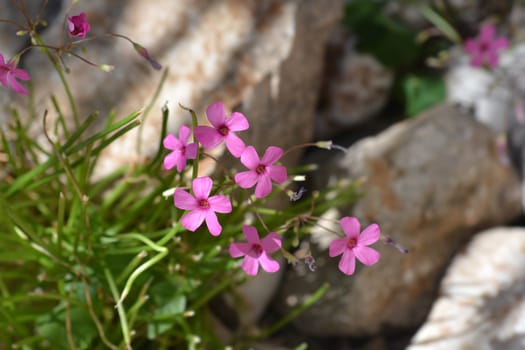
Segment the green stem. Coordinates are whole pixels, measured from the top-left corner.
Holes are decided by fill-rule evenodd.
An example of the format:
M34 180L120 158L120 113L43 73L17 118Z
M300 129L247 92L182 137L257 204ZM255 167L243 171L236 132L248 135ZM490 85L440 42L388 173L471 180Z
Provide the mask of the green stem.
M111 273L107 267L104 268L104 273L108 282L114 301L118 301L116 305L117 311L119 318L124 339L125 344L127 349L131 349L131 339L130 332L128 326L127 317L123 305L120 301L120 298L115 282Z

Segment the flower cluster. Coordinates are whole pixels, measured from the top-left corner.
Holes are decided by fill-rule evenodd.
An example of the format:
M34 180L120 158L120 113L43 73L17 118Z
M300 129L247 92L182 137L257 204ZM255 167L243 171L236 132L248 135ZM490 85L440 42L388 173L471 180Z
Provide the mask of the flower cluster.
M231 155L239 160L248 170L238 172L233 176L234 186L244 189L255 187L254 196L259 199L266 197L272 192L273 183L282 184L287 180L288 175L286 167L277 163L285 153L282 148L275 146L268 147L261 158L254 147L246 144L236 133L249 129L249 122L242 113L234 112L227 116L223 102L215 102L206 109L206 115L211 126L203 125L193 125L194 142L190 142L191 128L184 124L179 127L178 137L169 133L163 140L164 147L170 151L164 158L164 169L169 170L175 168L180 173L186 169L188 160L196 161L200 145L205 150L210 150L223 143ZM185 211L180 220L181 225L188 230L194 232L205 222L208 230L212 236L220 236L222 228L216 213L226 214L232 212L232 201L224 194L211 195L214 186L212 178L206 176L193 178L191 185L193 195L179 186L174 192L174 207ZM380 236L379 226L375 224L370 225L361 234L359 221L352 217L345 217L339 221L345 237L336 239L330 244L329 255L335 257L342 254L338 268L346 275L354 274L356 258L367 266L373 265L379 260L380 254L368 246L378 241ZM232 258L244 257L241 266L248 275L257 275L260 265L265 272L277 272L281 265L269 255L282 249L282 240L278 232L269 232L262 240L255 226L244 225L242 230L247 242L232 242L229 247L229 253ZM315 271L315 262L311 256L307 266Z

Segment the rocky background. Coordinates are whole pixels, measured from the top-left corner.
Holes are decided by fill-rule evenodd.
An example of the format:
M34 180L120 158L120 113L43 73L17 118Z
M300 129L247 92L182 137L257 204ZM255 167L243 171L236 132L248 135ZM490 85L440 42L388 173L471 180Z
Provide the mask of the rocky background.
M280 275L261 275L241 288L247 303L234 309L218 299L212 306L223 338L237 332L253 332L289 313L325 282L331 283L325 296L270 339L262 341L257 349L291 349L304 341L309 349L364 350L399 349L423 350L444 349L525 349L525 238L522 197L525 131L525 87L524 8L517 2L487 1L446 1L446 14L463 39L475 35L482 20L497 19L499 29L512 43L501 59L501 68L493 72L470 67L460 45L454 45L441 36L416 49L415 35L433 28L414 1L390 1L379 9L360 1L276 0L182 0L178 1L96 0L80 2L73 12L86 11L94 36L109 32L122 33L142 44L169 71L158 100L143 123L142 131L127 135L109 150L100 165L99 173L148 157L156 148L163 105L171 109L170 131L189 121L189 115L178 107L179 103L194 108L202 117L206 104L221 99L230 110L243 111L252 125L246 141L258 148L276 144L286 149L300 143L329 138L348 149L348 153L320 151L286 157L288 165L316 162L320 170L311 177L308 189L322 188L332 181L363 178L363 197L356 205L326 215L354 215L367 222L378 222L384 232L403 244L410 252L404 255L389 246L379 246L383 259L371 268L359 269L353 277L345 277L336 269L337 259L328 259L323 231L312 232L312 248L318 267L315 273L290 267ZM120 117L144 107L154 94L163 73L152 71L125 41L105 38L88 43L86 54L93 62L116 65L111 75L71 58L66 61L75 80L71 79L73 95L80 101L79 110L81 117L97 109L103 118L113 109ZM49 87L34 92L37 115L45 109L53 111L49 96L54 95L68 116L66 96L55 73L42 56L31 52L23 57L23 68L29 71L35 84ZM50 26L41 32L47 42L58 42L68 4L50 0L45 16ZM0 23L0 49L7 58L28 44L15 38L12 28ZM19 19L11 1L1 0L0 15ZM445 48L450 56L436 68L427 68L439 50ZM381 33L381 23L403 23L402 29ZM17 103L17 96L0 93L0 104ZM364 8L375 12L378 22L368 22ZM37 12L40 2L27 2L29 13ZM0 109L0 123L8 120L7 110ZM39 122L34 124L35 137L42 137Z

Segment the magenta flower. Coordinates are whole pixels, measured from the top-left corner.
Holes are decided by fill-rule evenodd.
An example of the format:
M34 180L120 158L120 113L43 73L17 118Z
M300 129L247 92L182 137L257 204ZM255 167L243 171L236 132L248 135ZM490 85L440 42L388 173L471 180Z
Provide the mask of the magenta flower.
M259 265L260 264L264 271L273 273L279 270L280 266L278 262L267 255L280 249L282 243L278 234L274 232L270 232L261 242L257 230L252 226L243 226L243 232L248 242L235 242L230 244L229 253L233 258L244 257L242 264L242 269L249 275L253 276L258 273Z
M164 147L173 151L164 158L164 169L169 170L176 165L177 167L177 171L180 172L185 168L187 159L195 159L197 154L198 147L197 143L188 144L187 142L191 132L190 128L185 125L181 125L179 129L179 136L178 140L173 134L169 134L164 138L163 143Z
M329 247L329 253L330 257L334 257L343 254L338 266L341 272L347 275L352 275L355 270L355 257L366 266L370 266L376 263L380 257L380 253L373 249L366 246L376 243L380 236L380 230L378 224L371 224L360 234L360 223L355 217L345 217L340 220L340 224L346 236L345 238L336 239L332 241Z
M26 81L30 79L29 74L24 70L16 68L17 63L13 58L9 62L5 62L3 55L0 54L0 83L6 87L11 89L17 93L28 95L28 91L16 80L17 78Z
M224 141L229 152L236 158L240 157L245 148L245 144L234 132L245 130L249 128L249 124L246 118L242 113L236 112L232 113L227 119L225 113L224 104L221 102L215 102L208 107L206 111L207 116L212 126L197 126L194 132L197 139L205 149L209 150L215 147Z
M495 38L496 29L493 25L487 24L482 27L480 31L479 38L471 38L466 41L464 47L465 47L465 51L471 55L470 65L474 67L488 66L490 68L494 68L498 65L499 57L499 51L506 49L509 45L508 40L504 37Z
M192 186L195 197L184 190L177 188L174 193L174 203L177 208L190 211L185 214L181 220L181 224L187 229L193 232L205 221L209 231L213 236L217 236L221 233L222 229L215 212L222 213L230 213L232 210L231 201L225 196L221 195L217 195L209 197L213 185L211 177L201 177L193 179Z
M90 30L90 26L86 19L86 13L82 12L75 16L67 17L68 31L71 36L75 37L84 38L89 31Z
M255 196L258 198L263 198L271 192L272 188L271 181L281 184L287 179L287 169L283 166L273 165L277 160L281 158L284 152L281 148L273 146L268 147L261 161L253 146L248 146L242 154L239 160L250 170L238 173L235 176L235 181L241 188L250 188L257 184L255 191Z

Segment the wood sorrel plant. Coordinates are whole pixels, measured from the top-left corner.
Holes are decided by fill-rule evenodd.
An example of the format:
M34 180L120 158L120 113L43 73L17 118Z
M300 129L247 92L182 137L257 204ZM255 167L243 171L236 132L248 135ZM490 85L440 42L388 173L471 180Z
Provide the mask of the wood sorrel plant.
M218 294L231 292L250 275L256 275L261 268L270 273L282 268L271 254L282 254L290 264L305 264L314 272L316 259L309 253L298 258L291 252L308 233L325 211L356 199L356 184L338 184L321 192L313 191L303 198L304 188L294 193L290 188L297 172L277 163L287 152L276 146L267 147L262 157L238 135L249 127L249 119L237 111L227 118L223 103L217 102L206 110L211 126L198 125L195 113L187 108L192 117L191 126L181 125L177 137L166 132L169 109L163 109L163 122L156 154L143 165L121 168L101 178L91 176L103 150L115 140L140 124L139 112L118 120L114 114L107 115L104 128L90 135L86 132L100 117L96 112L83 119L74 116L75 127L58 111L57 125L48 125L45 114L40 122L48 144L40 144L28 132L28 120L12 110L11 121L0 129L0 348L43 349L115 349L220 348L224 346L211 327L208 302ZM341 218L341 238L334 240L329 249L329 256L343 255L338 266L348 276L354 272L356 258L366 265L377 263L380 254L368 247L379 239L379 226L371 225L361 233L357 218ZM20 27L50 59L59 73L75 116L75 102L69 90L61 54L65 52L87 61L70 50L84 40L90 40L88 19L84 13L66 17L68 36L79 39L58 47L42 43L35 30L39 17L23 26L4 20ZM212 177L199 175L199 160L222 142L247 170L225 170ZM16 67L19 58L28 48L12 59L0 61L0 83L17 93L30 94L16 79L28 80L30 75ZM269 335L290 320L291 315L252 338L235 337L230 345L235 346ZM143 47L121 35L111 35L131 41L135 50L155 68L161 67ZM290 204L283 211L268 207L268 198L284 200ZM299 308L298 312L322 296L328 287L324 286ZM318 143L319 147L332 148L329 143Z

